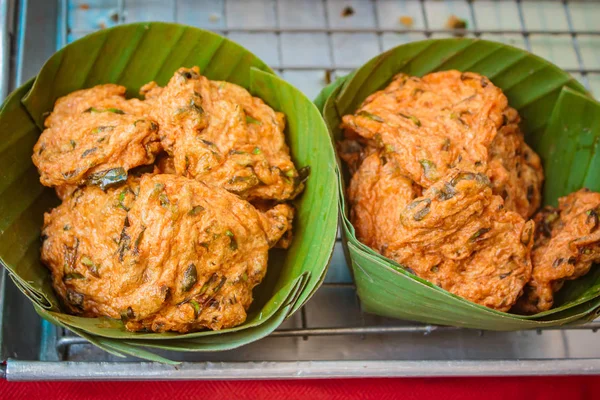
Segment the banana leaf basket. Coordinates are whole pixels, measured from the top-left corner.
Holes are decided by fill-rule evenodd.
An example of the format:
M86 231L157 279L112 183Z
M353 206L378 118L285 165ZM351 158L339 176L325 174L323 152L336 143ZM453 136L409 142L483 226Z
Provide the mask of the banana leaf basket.
M40 316L81 336L117 357L128 355L161 362L171 362L152 351L163 349L183 351L215 351L231 349L259 339L269 334L307 301L323 281L336 238L338 215L338 202L337 169L334 152L326 126L316 106L298 90L276 76L266 64L244 48L219 35L196 28L175 24L153 22L124 25L91 34L63 48L48 60L37 76L13 92L0 108L0 151L3 155L0 160L0 261L18 287L31 301ZM144 83L154 80L160 85L165 85L176 69L183 67L199 66L203 74L213 80L224 80L244 87L275 109L284 113L287 119L286 138L296 165L311 166L312 173L304 192L294 203L297 213L294 223L294 238L292 246L287 251L275 250L270 252L267 276L254 292L255 299L245 323L234 328L185 334L167 333L133 333L125 330L120 321L106 318L83 318L63 313L51 286L49 272L40 262L40 232L44 213L59 203L54 191L40 185L38 173L31 160L32 149L41 131L46 113L51 111L57 98L76 90L104 83L116 83L126 87L128 96L135 97Z
M414 42L396 47L372 59L349 75L338 79L323 90L315 101L321 110L334 141L342 140L341 117L354 112L368 95L385 87L398 72L421 76L432 72L452 69L475 72L486 76L505 93L511 106L517 109L522 118L522 127L526 141L542 158L545 173L544 204L557 205L557 198L584 187L600 192L600 106L573 77L548 61L520 49L496 42L465 38L449 38ZM348 172L338 159L340 170L340 202L343 242L364 311L384 316L429 323L481 329L506 331L564 325L595 318L600 311L600 268L593 268L585 277L566 282L562 290L557 293L554 309L531 316L519 315L493 310L456 296L422 279L358 241L350 220L345 188L349 178Z

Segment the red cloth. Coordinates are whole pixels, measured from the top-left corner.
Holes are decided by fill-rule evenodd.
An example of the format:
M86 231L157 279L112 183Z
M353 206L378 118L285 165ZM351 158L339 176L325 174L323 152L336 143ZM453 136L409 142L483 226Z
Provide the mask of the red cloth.
M585 377L440 378L363 379L252 381L162 382L10 382L0 381L0 396L1 400L16 399L38 399L70 400L79 399L176 400L199 399L203 400L220 399L282 399L286 400L303 399L317 400L334 399L352 400L419 399L452 400L458 399L511 400L591 399L600 397L600 377L589 376Z

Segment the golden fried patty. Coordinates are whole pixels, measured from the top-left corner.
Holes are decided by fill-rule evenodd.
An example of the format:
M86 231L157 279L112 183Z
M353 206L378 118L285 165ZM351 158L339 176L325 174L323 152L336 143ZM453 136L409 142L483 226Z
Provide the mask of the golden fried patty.
M58 100L53 111L45 122L46 127L35 146L32 159L39 171L41 184L48 186L79 185L89 183L107 184L124 180L129 169L154 162L155 156L161 149L156 122L145 116L145 106L137 99L125 100L125 87L109 84L74 92Z
M375 153L366 159L353 177L350 188L352 207L351 219L359 240L411 270L419 276L451 292L474 302L499 310L506 311L513 305L531 274L530 250L532 245L533 223L526 223L517 213L505 210L501 198L492 194L489 180L485 174L457 171L452 171L420 195L420 189L391 162Z
M198 68L180 68L164 88L159 87L153 82L141 89L146 96L151 116L159 122L161 140L164 148L173 159L165 165L171 165L176 173L218 186L249 200L266 199L282 201L294 198L304 187L303 183L307 175L307 170L297 171L291 159L284 135L285 119L283 114L275 111L260 99L252 96L244 89L237 85L225 82L211 81L200 75Z
M400 74L394 77L390 85L368 97L354 114L343 116L342 127L345 131L346 141L340 144L340 156L349 163L352 173L356 170L362 159L377 150L389 153L391 157L399 158L405 176L424 188L429 187L455 169L486 173L490 177L494 193L504 197L507 209L516 211L525 218L530 217L540 204L543 173L539 158L524 142L523 135L518 127L519 117L516 111L508 106L506 96L486 78L478 74L455 71L434 72L421 78Z
M280 204L264 213L258 211L249 203L222 189L212 187L188 178L171 175L147 175L138 178L129 178L125 185L105 191L93 186L80 188L67 197L61 205L45 215L43 233L42 260L51 270L55 289L70 311L85 316L105 316L122 319L129 330L171 331L186 332L204 328L219 329L235 326L245 321L246 312L252 300L252 288L261 282L266 272L268 252L291 228L293 209L288 205Z
M525 289L525 293L515 307L516 311L531 314L548 310L552 307L554 300L554 295L563 285L565 280L571 280L576 279L588 273L593 263L600 262L600 231L599 227L600 199L600 194L583 189L564 197L560 198L558 209L547 207L538 213L535 218L537 228L534 248L532 253L533 269L532 278Z

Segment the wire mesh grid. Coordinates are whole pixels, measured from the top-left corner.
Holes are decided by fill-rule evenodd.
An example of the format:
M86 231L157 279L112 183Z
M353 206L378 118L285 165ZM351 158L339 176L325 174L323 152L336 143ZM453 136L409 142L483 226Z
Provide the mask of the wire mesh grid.
M594 50L600 47L600 4L587 1L476 1L454 0L438 1L416 0L399 1L385 0L308 0L302 1L278 0L62 0L60 6L57 48L96 30L124 23L147 21L177 22L215 31L249 48L283 77L313 99L324 86L338 75L344 75L379 53L400 44L417 40L458 35L486 38L517 46L547 58L574 75L591 91L600 94L600 53ZM389 320L363 313L344 259L339 238L324 286L302 310L273 333L270 337L293 337L307 340L311 337L352 335L362 338L368 335L411 334L430 334L434 332L454 332L462 329ZM69 359L70 346L86 344L84 340L59 327L54 350L63 359ZM571 330L600 330L600 321L567 328ZM453 16L465 22L465 29L449 29L448 20Z

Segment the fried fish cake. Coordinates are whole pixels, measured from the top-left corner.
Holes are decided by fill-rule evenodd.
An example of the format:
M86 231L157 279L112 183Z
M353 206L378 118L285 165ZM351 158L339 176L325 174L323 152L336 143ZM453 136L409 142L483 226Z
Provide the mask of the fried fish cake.
M249 203L222 189L212 187L188 178L163 174L130 178L125 186L109 189L105 192L96 187L80 188L44 218L42 260L51 270L55 289L71 312L85 316L105 316L122 319L129 330L170 331L187 332L205 328L216 330L239 325L245 321L247 309L252 301L252 288L261 282L266 272L269 248L273 246L290 230L293 211L290 206L281 204L264 213L259 212Z
M53 111L45 122L47 128L43 132L35 145L32 159L39 171L41 183L46 186L56 187L89 183L105 184L124 180L129 169L154 162L155 156L161 149L156 122L143 116L144 108L139 100L124 100L125 88L115 85L102 85L94 88L77 91L59 99Z
M218 186L249 200L268 199L282 201L294 198L303 189L308 170L297 171L291 159L284 135L285 121L284 115L273 110L260 99L252 96L244 89L234 84L209 80L200 74L198 67L189 69L181 68L163 89L152 82L141 89L150 105L150 115L159 121L161 138L164 147L172 158L172 165L177 174L189 177Z
M554 302L554 294L561 289L565 281L576 279L588 273L593 263L600 262L600 231L599 227L600 199L600 194L583 189L559 199L559 208L546 207L535 216L537 227L534 248L532 252L533 269L532 278L525 289L525 294L519 300L515 308L516 311L531 314L549 310Z
M377 156L369 156L351 182L350 196L353 207L352 218L359 239L385 256L412 270L416 275L469 300L498 310L507 311L515 303L531 273L530 253L532 244L533 223L524 221L518 214L504 209L502 198L492 194L489 180L485 174L460 171L454 171L418 196L419 191L409 179L400 175L386 164L382 166Z
M518 127L519 117L515 110L509 107L506 96L486 78L478 74L455 71L436 72L417 79L401 73L386 88L369 96L355 114L343 116L342 123L346 138L339 146L341 157L349 163L351 172L355 171L362 160L377 149L392 153L401 160L406 176L424 188L428 188L455 168L478 172L485 172L492 179L494 193L508 198L507 208L518 212L527 219L539 206L541 183L543 179L542 167L536 154L528 148Z
M351 180L349 188L349 196L351 207L351 220L356 232L356 236L362 243L383 253L389 245L390 239L401 235L402 226L398 222L397 217L402 209L415 198L421 195L421 188L401 173L403 172L394 158L388 159L385 153L378 152L367 157Z

